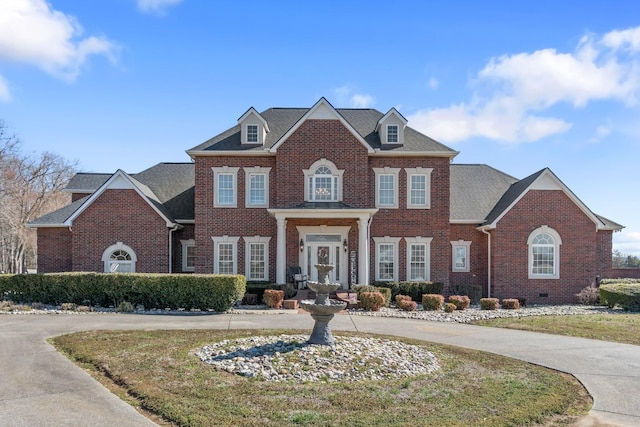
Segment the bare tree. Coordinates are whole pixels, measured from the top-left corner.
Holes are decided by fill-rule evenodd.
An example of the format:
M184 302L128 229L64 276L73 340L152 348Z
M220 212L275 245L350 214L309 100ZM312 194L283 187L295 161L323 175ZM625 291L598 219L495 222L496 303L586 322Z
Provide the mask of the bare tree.
M75 172L76 164L67 161L56 154L45 152L39 155L25 155L20 150L20 141L13 135L6 133L6 125L0 120L0 270L12 273L21 273L26 271L27 259L35 261L36 247L36 232L26 227L27 223L46 213L61 207L69 202L69 195L61 192Z

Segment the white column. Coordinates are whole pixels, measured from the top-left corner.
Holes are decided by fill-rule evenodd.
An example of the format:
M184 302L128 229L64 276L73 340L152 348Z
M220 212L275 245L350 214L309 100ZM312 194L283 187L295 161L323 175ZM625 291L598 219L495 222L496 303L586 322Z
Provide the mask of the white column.
M277 284L286 284L286 221L284 217L280 217L276 216L277 224L277 237L276 260L276 280Z
M369 284L369 267L370 263L369 254L368 225L368 216L362 215L358 221L359 236L358 251L358 284Z

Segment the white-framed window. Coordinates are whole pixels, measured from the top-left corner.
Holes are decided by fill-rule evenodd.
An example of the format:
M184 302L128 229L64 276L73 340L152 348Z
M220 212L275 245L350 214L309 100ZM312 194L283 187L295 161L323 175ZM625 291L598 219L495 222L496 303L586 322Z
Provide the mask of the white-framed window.
M430 247L432 239L431 237L419 237L405 238L407 245L407 253L406 257L407 267L407 281L426 281L430 280Z
M394 124L391 124L386 126L386 142L395 144L399 142L399 126Z
M213 272L216 274L237 274L237 244L240 237L233 237L224 235L226 236L220 236L212 237L214 244L214 261Z
M416 168L405 168L407 175L407 208L412 209L430 209L431 175L433 168L426 168L418 167Z
M104 272L131 273L136 272L136 267L137 257L133 249L121 242L117 242L116 244L110 246L103 252L102 259L104 266Z
M400 238L386 236L384 237L373 237L376 249L375 270L375 279L378 281L397 281L399 276L398 271L398 255Z
M457 240L459 241L451 241L452 251L452 272L470 272L470 267L469 258L471 241Z
M342 200L342 177L345 170L339 170L333 162L323 158L317 161L308 169L303 170L305 178L305 201L326 201L333 202Z
M269 276L269 272L268 268L269 262L269 244L271 237L255 236L253 237L244 237L245 243L245 275L247 280L264 281L268 280Z
M239 168L226 166L222 167L216 167L212 168L214 175L214 207L237 207L237 175Z
M246 192L245 203L245 207L268 207L269 203L269 178L271 167L257 167L248 167L244 168L245 174L245 194Z
M246 127L246 142L249 143L258 143L259 139L258 135L259 127L257 124L247 124Z
M376 207L381 208L398 208L398 180L400 168L395 168L386 167L382 168L373 168L375 174L376 184Z
M182 272L191 272L195 271L196 256L195 249L195 239L190 239L188 240L181 240L182 250Z
M543 225L531 233L528 239L529 279L559 279L560 252L560 246L562 243L560 236L555 230L545 225Z

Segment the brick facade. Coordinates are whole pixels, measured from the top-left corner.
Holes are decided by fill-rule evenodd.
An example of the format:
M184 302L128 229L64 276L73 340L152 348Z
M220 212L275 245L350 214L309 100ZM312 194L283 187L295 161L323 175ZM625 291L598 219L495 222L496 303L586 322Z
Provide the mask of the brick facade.
M39 272L67 272L73 270L72 261L72 232L68 227L64 228L51 228L47 227L37 229L38 269Z

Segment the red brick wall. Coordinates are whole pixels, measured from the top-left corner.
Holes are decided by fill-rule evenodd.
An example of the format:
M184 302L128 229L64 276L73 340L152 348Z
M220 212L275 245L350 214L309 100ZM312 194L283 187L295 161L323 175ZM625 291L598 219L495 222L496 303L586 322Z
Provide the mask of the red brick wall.
M186 240L195 239L195 228L194 224L185 224L183 228L174 232L172 238L172 273L182 273L182 263L183 251L182 240Z
M71 231L67 227L62 228L37 228L37 271L41 273L65 272L72 271L72 236Z
M136 272L168 272L168 229L165 222L152 207L133 190L110 189L103 193L74 220L73 227L73 263L72 270L77 271L104 271L104 265L102 259L103 252L111 245L121 242L131 248L137 255Z
M598 269L598 259L596 255L598 247L598 238L595 224L560 190L531 190L498 222L496 230L492 231L492 296L499 298L526 298L528 303L548 303L552 304L576 302L575 293L594 282ZM558 232L562 240L560 248L560 279L528 279L528 249L527 240L531 232L543 225L547 225ZM540 297L546 293L548 297Z
M488 264L487 255L488 251L487 242L487 235L477 230L477 225L471 224L453 224L450 228L450 240L453 241L463 240L472 242L469 248L469 272L450 272L450 281L451 285L483 285L483 296L487 296L487 268Z

